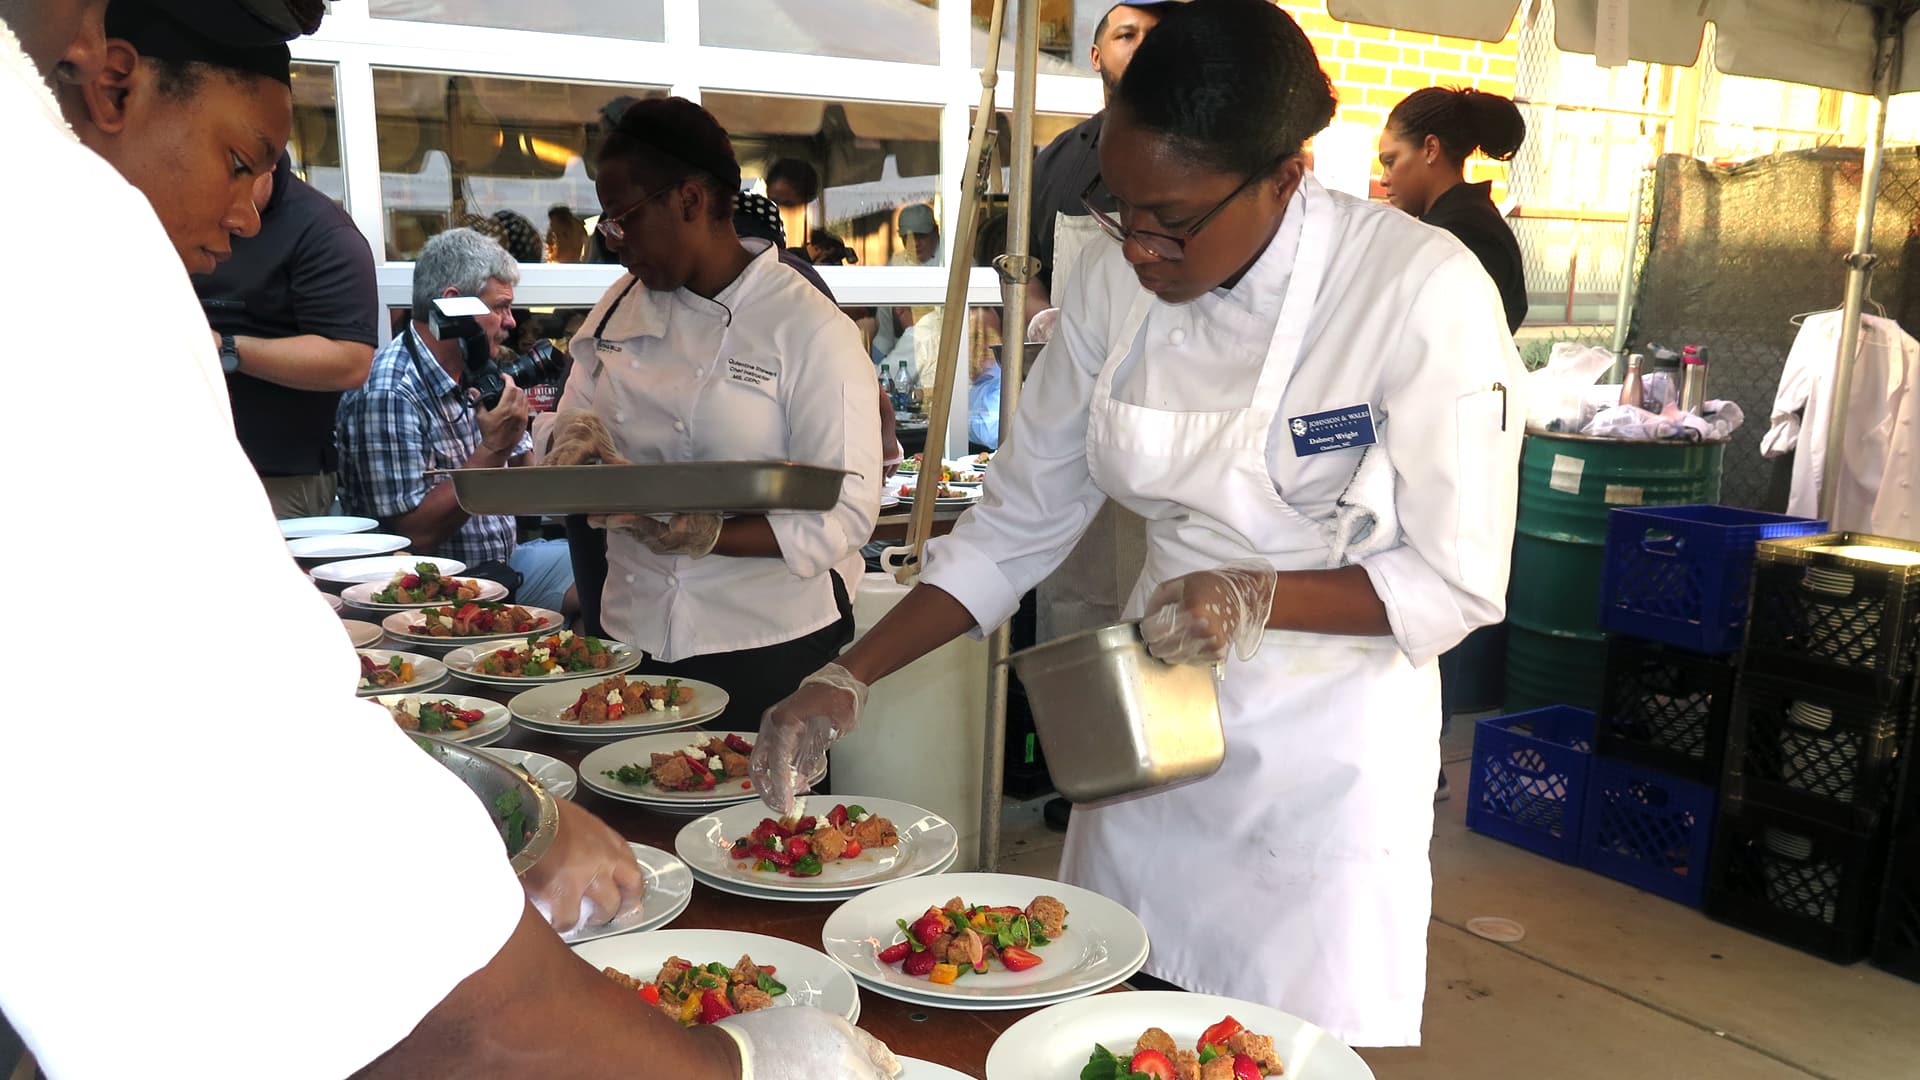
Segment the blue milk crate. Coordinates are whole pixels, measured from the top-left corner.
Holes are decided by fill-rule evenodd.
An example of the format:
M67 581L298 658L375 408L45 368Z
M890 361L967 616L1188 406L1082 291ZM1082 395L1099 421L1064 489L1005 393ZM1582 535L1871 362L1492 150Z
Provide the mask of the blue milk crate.
M1716 814L1716 793L1714 788L1627 761L1596 757L1589 773L1581 839L1581 864L1590 870L1697 909L1702 906L1709 868L1708 860Z
M1602 583L1600 624L1609 631L1666 643L1701 654L1719 655L1740 649L1747 616L1755 544L1759 541L1815 535L1828 531L1826 522L1716 505L1615 508L1610 513Z
M1569 706L1551 706L1530 711L1480 720L1476 725L1466 822L1469 828L1563 862L1577 863L1596 718L1591 711Z

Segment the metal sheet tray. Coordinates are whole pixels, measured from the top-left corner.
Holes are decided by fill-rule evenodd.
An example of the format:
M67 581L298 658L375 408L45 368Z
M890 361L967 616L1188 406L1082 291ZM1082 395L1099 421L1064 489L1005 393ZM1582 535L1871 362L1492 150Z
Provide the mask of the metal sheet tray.
M550 466L451 470L457 499L468 514L556 515L590 513L762 513L774 511L825 512L837 505L846 471L786 462L695 462L622 465Z

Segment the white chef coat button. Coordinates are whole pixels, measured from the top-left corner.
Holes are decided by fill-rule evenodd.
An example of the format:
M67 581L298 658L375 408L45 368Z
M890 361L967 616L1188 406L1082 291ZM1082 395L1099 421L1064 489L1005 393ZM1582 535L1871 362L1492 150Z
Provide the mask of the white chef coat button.
M674 424L674 429L678 432L685 432L685 427L684 422L676 421Z
M633 584L637 577L633 574L628 574L625 579L627 584Z
M677 575L669 575L667 581L670 586L678 586L679 582Z
M614 417L617 423L623 423L626 418L624 412L615 412Z
M1169 331L1168 340L1170 344L1177 347L1183 345L1187 336L1186 331L1182 328L1176 327Z
M696 368L694 372L696 377L703 377L705 373L705 368Z
M640 360L636 357L630 362L632 367L637 368L640 366Z

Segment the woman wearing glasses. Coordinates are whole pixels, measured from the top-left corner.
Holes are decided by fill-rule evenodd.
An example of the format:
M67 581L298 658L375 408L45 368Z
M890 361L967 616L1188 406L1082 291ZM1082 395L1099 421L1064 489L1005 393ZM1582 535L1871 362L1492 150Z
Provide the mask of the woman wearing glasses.
M1300 1014L1358 1045L1418 1043L1431 880L1428 859L1440 692L1434 657L1503 611L1524 408L1503 392L1522 372L1494 287L1465 247L1393 209L1328 193L1304 170L1300 149L1333 115L1334 97L1303 32L1264 0L1198 0L1167 12L1133 58L1109 110L1099 150L1106 183L1121 209L1102 220L1112 242L1084 253L980 505L929 552L922 583L848 653L768 714L753 761L766 800L782 809L806 764L857 724L867 685L952 637L1007 620L1023 594L1065 558L1104 499L1115 498L1147 519L1148 558L1128 608L1153 653L1170 662L1225 665L1219 693L1228 749L1221 771L1200 782L1078 808L1071 818L1062 877L1117 899L1142 918L1152 936L1151 981L1257 1000ZM1363 542L1343 542L1341 503L1360 502L1378 521Z
M612 452L631 463L788 460L848 470L839 505L825 514L617 517L606 522L604 565L591 565L596 545L585 544L576 574L589 627L646 651L646 672L710 681L730 692L729 726L752 731L766 709L839 652L853 635L851 595L878 509L881 460L874 373L854 325L764 240L739 238L732 222L741 173L727 135L709 112L682 98L637 101L624 111L600 154L596 186L603 208L599 235L628 271L606 294L569 345L574 361L556 428L572 425L568 412L590 411L609 432Z

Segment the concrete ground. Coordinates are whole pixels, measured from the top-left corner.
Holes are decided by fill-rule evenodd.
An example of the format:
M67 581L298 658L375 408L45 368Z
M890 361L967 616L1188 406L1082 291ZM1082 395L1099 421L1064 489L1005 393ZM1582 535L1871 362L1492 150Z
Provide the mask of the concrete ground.
M1466 830L1464 823L1472 725L1458 722L1443 747L1454 798L1438 805L1432 854L1435 884L1423 1047L1362 1052L1380 1080L1529 1077L1550 1080L1692 1080L1699 1078L1865 1080L1920 1077L1920 986L1866 965L1839 966L1720 924L1673 902ZM1049 877L1055 873L1063 836L1044 829L1036 802L1008 809L1000 870ZM1526 935L1513 945L1484 940L1465 929L1469 919L1495 915L1520 922Z

